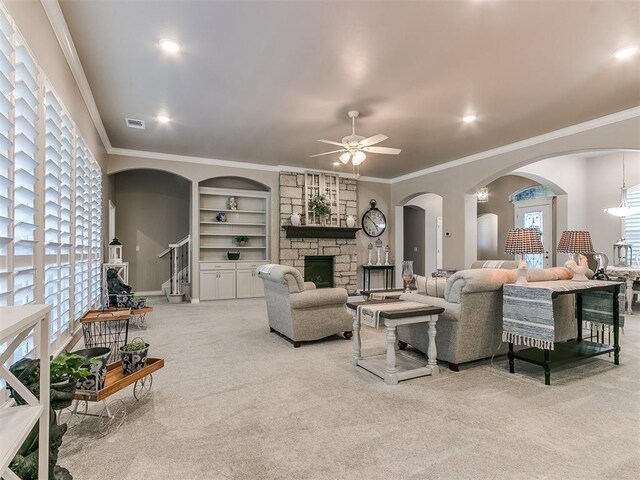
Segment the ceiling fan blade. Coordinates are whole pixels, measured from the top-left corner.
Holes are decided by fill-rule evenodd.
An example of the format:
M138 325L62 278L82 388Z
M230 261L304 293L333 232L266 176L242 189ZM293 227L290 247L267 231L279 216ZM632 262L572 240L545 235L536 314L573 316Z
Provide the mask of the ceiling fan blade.
M327 152L321 153L319 154L311 155L310 158L312 157L316 157L325 155L337 153L345 151L344 149L340 149L342 150L338 150Z
M362 146L370 146L381 142L387 139L388 139L388 137L382 134L378 134L371 137L367 138L360 142L361 147Z
M318 141L324 143L333 145L340 146L344 148L344 145L341 143L333 141L323 139L319 139Z
M388 147L366 147L362 149L366 152L382 154L387 154L398 155L401 151L401 149L394 148Z

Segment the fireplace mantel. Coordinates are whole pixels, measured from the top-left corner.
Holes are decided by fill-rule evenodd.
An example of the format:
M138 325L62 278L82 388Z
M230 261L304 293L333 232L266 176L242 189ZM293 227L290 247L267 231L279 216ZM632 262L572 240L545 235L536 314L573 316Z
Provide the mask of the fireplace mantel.
M312 226L301 226L285 225L281 227L285 230L287 238L314 238L347 239L355 239L357 231L361 230L361 228L355 227L334 227Z

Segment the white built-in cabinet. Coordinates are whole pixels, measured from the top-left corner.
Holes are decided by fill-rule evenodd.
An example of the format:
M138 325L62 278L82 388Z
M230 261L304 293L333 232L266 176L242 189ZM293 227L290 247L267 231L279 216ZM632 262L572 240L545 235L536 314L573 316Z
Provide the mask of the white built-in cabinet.
M265 262L245 261L247 262L200 262L200 301L241 298L264 297L264 292L261 279L255 273L257 267L269 262Z
M200 290L199 297L200 301L260 297L264 296L262 282L255 273L256 268L269 262L270 229L269 192L259 191L208 187L199 187L199 194L199 233L199 244ZM249 237L246 245L240 246L236 244L235 239L239 234ZM240 259L236 261L227 259L227 251L240 252ZM224 214L225 221L218 221L219 214ZM234 209L230 203L232 196L235 202Z

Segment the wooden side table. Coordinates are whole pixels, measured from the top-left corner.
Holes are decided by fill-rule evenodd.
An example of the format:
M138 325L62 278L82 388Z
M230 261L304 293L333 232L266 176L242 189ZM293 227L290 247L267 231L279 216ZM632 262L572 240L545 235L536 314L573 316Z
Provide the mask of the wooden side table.
M436 332L436 324L439 314L443 312L443 308L429 306L410 308L403 310L380 311L379 316L383 320L387 331L386 336L386 353L365 357L361 356L361 337L360 332L361 324L357 311L359 306L364 305L397 303L402 301L386 301L348 302L347 307L353 312L353 348L352 363L363 368L381 378L388 384L392 385L404 380L430 375L435 376L440 372L437 365ZM427 352L428 360L426 365L403 352L397 352L396 326L423 322L427 322L429 343Z

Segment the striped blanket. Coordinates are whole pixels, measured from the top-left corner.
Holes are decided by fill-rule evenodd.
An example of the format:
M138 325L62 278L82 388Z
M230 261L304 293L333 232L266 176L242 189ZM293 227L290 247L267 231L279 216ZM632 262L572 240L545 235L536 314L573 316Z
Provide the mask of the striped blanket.
M591 281L585 282L561 281L539 282L534 282L524 286L505 284L503 288L503 341L521 345L553 350L555 338L555 324L553 304L553 294L561 292L582 293L583 319L583 327L590 328L594 326L601 328L613 325L613 304L610 292L595 291L591 292L587 291L595 286L614 285L620 282ZM621 295L622 303L619 312L624 312L624 299ZM620 326L624 325L624 316L620 313Z
M362 305L358 306L356 313L361 324L367 325L368 327L378 328L379 324L379 316L381 312L386 311L385 312L409 309L420 308L427 306L426 304L415 302L403 301L397 302Z

